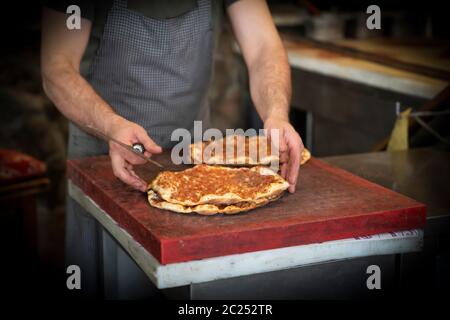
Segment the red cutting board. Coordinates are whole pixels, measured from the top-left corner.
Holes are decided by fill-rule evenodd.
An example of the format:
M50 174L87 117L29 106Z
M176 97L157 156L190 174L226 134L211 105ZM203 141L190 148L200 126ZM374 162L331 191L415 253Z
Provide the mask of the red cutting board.
M114 177L108 156L68 160L68 178L115 220L162 264L166 264L212 257L327 241L359 236L424 227L426 216L426 206L416 201L313 158L308 163L301 167L297 191L293 194L286 193L282 198L264 207L236 215L203 216L192 214L181 214L153 208L147 203L146 194L133 190ZM160 169L150 164L136 170L150 182ZM154 158L164 164L167 170L179 170L186 167L172 165L167 152Z

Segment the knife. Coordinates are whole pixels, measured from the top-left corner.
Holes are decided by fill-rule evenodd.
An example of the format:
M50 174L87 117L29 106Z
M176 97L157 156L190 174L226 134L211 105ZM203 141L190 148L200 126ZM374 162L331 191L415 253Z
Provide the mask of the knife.
M165 167L158 162L149 158L144 155L145 150L144 146L140 143L136 143L131 146L124 143L116 139L105 134L99 130L91 126L87 126L88 129L93 131L99 136L105 140L107 141L111 141L117 144L127 150L133 153L142 159L161 168Z

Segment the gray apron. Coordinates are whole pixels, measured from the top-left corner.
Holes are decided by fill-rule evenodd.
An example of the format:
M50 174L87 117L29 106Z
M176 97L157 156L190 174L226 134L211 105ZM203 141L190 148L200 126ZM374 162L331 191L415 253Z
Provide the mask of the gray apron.
M199 0L196 8L178 17L167 19L154 19L127 8L125 1L117 1L108 15L101 44L91 66L87 79L95 89L112 107L118 114L144 127L152 139L163 147L171 147L170 136L172 131L178 128L192 129L194 120L202 120L208 126L209 116L206 98L211 75L213 44L213 25L211 17L211 5L209 0Z
M192 131L194 120L203 120L203 130L209 126L209 110L206 99L211 75L213 47L213 27L211 1L207 0L199 0L196 7L179 16L167 19L147 17L144 13L129 9L126 1L115 1L107 16L102 39L88 71L86 78L96 91L118 114L144 127L154 141L163 147L171 147L175 143L170 141L170 135L174 129L185 128ZM82 274L82 296L99 297L108 285L116 288L115 293L106 293L107 298L120 298L118 287L123 286L122 291L128 296L140 297L149 293L142 285L150 285L149 281L131 259L106 231L72 199L68 199L66 229L66 265L76 264L80 266ZM108 153L107 144L85 133L71 123L69 130L68 158L74 158Z

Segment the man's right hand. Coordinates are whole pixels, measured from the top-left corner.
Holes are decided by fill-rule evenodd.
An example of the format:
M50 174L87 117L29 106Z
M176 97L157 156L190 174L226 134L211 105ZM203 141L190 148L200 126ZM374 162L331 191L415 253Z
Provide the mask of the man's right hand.
M118 145L114 141L109 141L109 153L111 160L112 168L115 176L125 183L138 190L145 192L147 189L147 183L137 176L133 169L133 165L144 164L146 161L127 150ZM126 144L131 145L138 143L143 144L146 150L144 154L145 156L149 157L153 154L160 153L162 150L148 135L144 128L136 124L121 117L117 116L110 123L107 129L108 136Z

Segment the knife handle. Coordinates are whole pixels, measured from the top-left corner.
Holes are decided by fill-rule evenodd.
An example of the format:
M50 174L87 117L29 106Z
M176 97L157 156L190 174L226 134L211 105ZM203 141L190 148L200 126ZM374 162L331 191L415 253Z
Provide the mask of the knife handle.
M145 150L145 148L143 144L139 143L134 143L132 146L132 147L137 153L144 154Z

